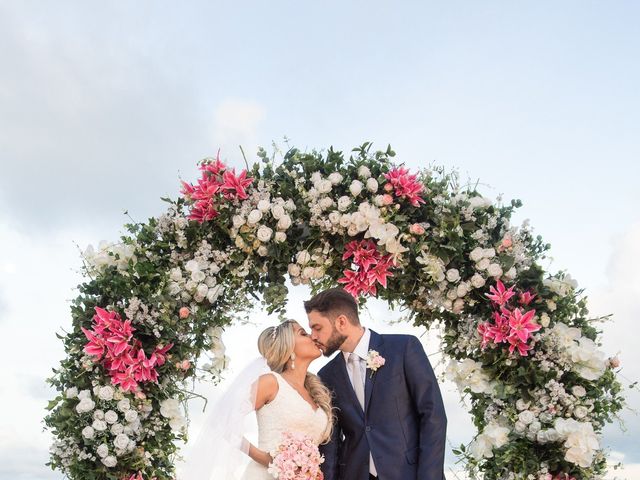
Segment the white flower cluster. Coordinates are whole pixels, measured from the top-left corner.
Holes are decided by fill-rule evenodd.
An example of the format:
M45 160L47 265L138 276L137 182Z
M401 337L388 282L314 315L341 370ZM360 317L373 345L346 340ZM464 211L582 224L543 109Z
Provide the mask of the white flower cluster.
M508 437L510 432L509 428L502 426L497 423L489 423L478 436L473 440L469 446L469 451L476 460L480 460L484 458L489 458L493 457L493 449L498 448L504 445L508 442Z
M221 327L212 327L207 331L207 335L210 337L211 343L210 353L211 357L211 361L203 366L203 369L208 371L215 376L219 376L229 363L230 359L226 354L226 348L222 340L222 333L223 331Z
M179 401L176 399L170 398L162 401L160 405L160 411L161 415L169 420L169 424L172 430L177 432L182 431L186 428L187 425L186 420L181 411Z
M184 302L188 302L193 299L195 302L200 303L206 299L210 304L214 303L223 291L222 286L217 283L217 275L228 258L228 255L223 252L217 251L212 251L210 246L206 241L202 241L201 245L192 259L186 262L182 267L178 266L174 267L170 271L169 293L180 298Z
M481 364L468 357L460 362L452 360L447 367L445 374L448 379L455 382L460 392L464 392L468 388L475 393L493 394L494 384L490 381L490 377L483 371Z
M557 322L548 332L546 336L546 340L550 347L558 353L560 362L570 368L583 378L590 380L595 380L601 377L606 370L607 364L604 353L597 349L597 345L591 339L582 336L580 329L574 327L570 327L563 322Z
M161 215L157 220L156 231L161 235L168 233L175 235L176 243L179 248L186 249L188 245L185 230L189 224L189 220L181 214L172 205L165 214Z
M325 274L326 267L332 264L332 260L328 258L331 248L328 243L323 246L315 248L311 251L305 249L296 253L295 262L288 265L288 271L293 285L305 284L309 284L311 280L322 278Z
M565 440L564 445L567 449L565 453L565 459L570 462L587 469L592 463L599 448L599 443L592 424L588 422L579 422L573 419L568 419L558 418L555 422L555 429L558 433L560 439Z
M564 297L577 289L578 285L577 281L572 278L568 273L561 278L557 277L551 277L543 280L543 285L548 288L559 296Z
M93 413L85 418L89 423L82 429L81 434L86 441L102 440L103 442L90 447L105 466L111 469L117 465L117 458L131 452L145 433L142 427L142 420L147 418L151 410L149 406L141 406L141 413L131 407L131 401L120 391L109 385L95 385L92 391L88 390L79 391L74 387L67 389L65 395L67 399L78 399L79 401L75 408L78 414Z
M248 253L255 250L261 256L266 256L268 252L267 245L272 241L278 243L286 242L287 236L286 232L293 224L291 214L296 208L295 204L292 199L285 200L280 197L271 200L269 195L262 194L261 197L255 195L243 202L237 212L232 218L232 227L230 231L230 237L235 241L235 246Z
M89 271L93 273L98 272L109 266L116 266L118 270L123 271L127 269L130 260L136 264L137 258L135 255L135 245L124 244L120 243L117 244L101 241L97 249L90 245L84 250L83 257L87 264Z

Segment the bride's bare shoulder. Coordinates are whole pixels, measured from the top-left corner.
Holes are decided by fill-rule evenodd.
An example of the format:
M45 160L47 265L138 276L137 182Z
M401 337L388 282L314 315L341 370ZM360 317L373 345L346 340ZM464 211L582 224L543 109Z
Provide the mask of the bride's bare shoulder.
M275 397L279 388L278 382L275 374L271 373L261 375L258 379L258 382L256 396L256 409L272 401Z

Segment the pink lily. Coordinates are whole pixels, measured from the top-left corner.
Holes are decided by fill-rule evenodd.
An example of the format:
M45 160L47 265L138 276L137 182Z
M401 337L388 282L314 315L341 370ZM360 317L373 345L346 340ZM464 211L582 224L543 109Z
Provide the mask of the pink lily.
M527 342L533 332L540 330L541 326L538 324L531 321L535 314L535 310L530 310L523 315L517 307L512 313L509 319L509 325L511 328L511 336L515 335L522 342Z
M490 287L490 293L485 295L494 303L501 306L506 304L509 300L511 298L516 295L514 291L515 285L514 285L508 289L506 289L503 283L499 280L497 282L497 289L493 286Z
M531 301L537 296L528 291L527 291L520 294L519 300L522 305L528 305L532 302Z
M240 175L236 176L234 170L226 170L223 175L223 183L220 188L225 198L230 199L237 198L241 200L248 198L248 195L245 190L253 181L253 178L247 177L246 169L241 171Z

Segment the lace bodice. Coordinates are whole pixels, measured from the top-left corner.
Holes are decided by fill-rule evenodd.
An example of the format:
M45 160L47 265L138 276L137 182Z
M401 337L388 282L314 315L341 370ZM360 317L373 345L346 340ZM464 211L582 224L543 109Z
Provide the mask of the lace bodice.
M327 427L328 419L326 413L320 408L314 409L281 375L272 372L278 383L279 389L274 399L256 412L258 427L258 448L268 452L274 450L280 443L283 433L288 432L302 433L308 435L319 444ZM259 480L272 478L267 472L266 468L252 461L243 478L245 480Z

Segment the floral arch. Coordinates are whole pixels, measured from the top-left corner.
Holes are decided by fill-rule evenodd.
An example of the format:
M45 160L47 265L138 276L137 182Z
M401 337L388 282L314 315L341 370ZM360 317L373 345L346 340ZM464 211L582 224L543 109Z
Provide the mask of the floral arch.
M49 382L60 392L50 403L45 423L54 436L50 465L72 479L165 480L175 477L176 440L187 440L183 406L190 396L184 384L195 376L198 357L208 351L207 375L216 382L227 362L219 334L260 300L269 313L283 311L287 296L286 282L311 285L314 291L340 284L360 300L372 295L409 310L408 320L417 326L444 325L443 350L450 361L446 372L468 399L478 434L470 444L454 450L470 472L488 479L544 478L597 478L606 469L606 457L598 438L603 428L624 405L614 359L607 359L598 349L598 332L588 315L585 298L568 274L547 274L539 264L549 247L526 226L515 228L509 222L520 202L494 203L437 167L413 173L393 162L394 151L373 151L367 142L346 158L339 150L306 153L292 147L278 162L260 148L256 164L238 174L217 158L201 161L201 176L195 184L183 182L182 195L160 217L126 225L128 233L117 243L88 249L84 255L86 280L72 306L72 331L61 337L67 355Z

